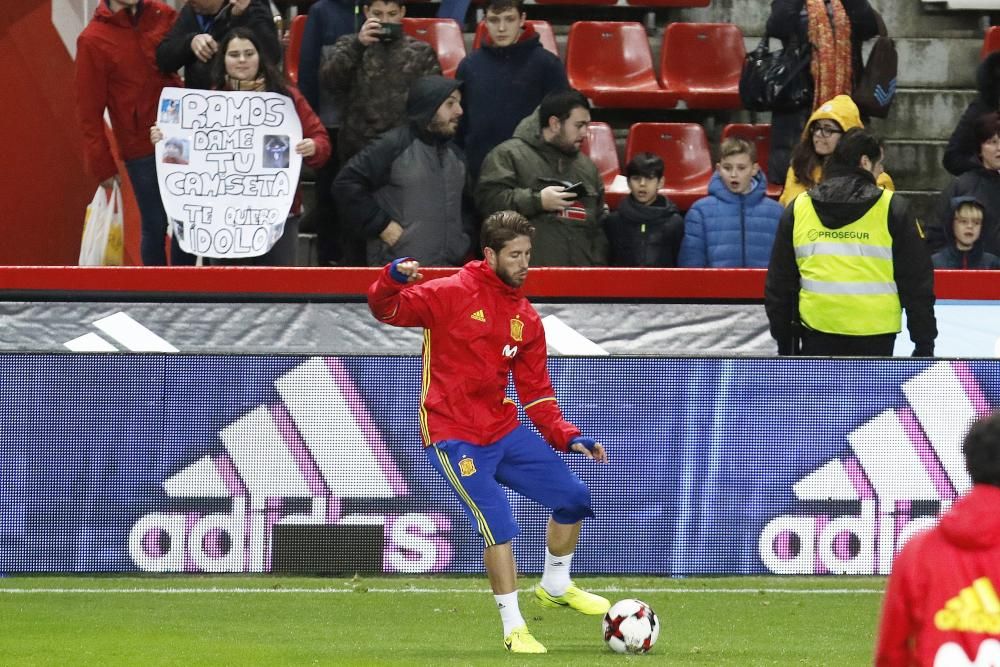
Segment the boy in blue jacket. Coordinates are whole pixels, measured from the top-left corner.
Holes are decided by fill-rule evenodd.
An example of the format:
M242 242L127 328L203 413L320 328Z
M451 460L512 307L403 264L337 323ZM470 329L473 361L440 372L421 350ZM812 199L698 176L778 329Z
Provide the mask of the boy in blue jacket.
M765 196L767 181L757 164L755 146L742 138L728 138L720 146L720 159L709 186L709 195L695 202L686 215L683 240L678 263L682 267L755 267L764 268L768 266L776 231L783 209L781 205Z

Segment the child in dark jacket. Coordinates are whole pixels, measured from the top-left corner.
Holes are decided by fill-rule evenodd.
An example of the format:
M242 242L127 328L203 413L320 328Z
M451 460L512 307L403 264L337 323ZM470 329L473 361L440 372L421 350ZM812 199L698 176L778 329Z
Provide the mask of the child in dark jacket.
M605 218L605 227L610 246L612 266L629 267L674 267L677 263L677 257L684 231L683 219L676 205L657 191L664 186L664 165L661 158L651 153L645 152L636 155L626 167L630 196L622 201L616 211Z
M754 145L741 138L729 138L722 142L716 172L709 183L709 195L695 202L686 215L684 237L679 258L679 267L731 268L746 267L764 268L768 266L776 232L783 210L781 205L765 196L767 182L756 161L756 153Z
M944 248L932 256L934 267L944 269L1000 269L1000 257L984 251L984 243L981 237L984 215L984 206L975 197L961 196L951 199L953 224L945 227L944 231L948 241Z

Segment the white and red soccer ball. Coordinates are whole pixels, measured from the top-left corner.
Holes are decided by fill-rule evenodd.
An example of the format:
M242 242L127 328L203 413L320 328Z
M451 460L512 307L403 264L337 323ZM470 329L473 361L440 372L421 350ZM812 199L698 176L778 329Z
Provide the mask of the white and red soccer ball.
M617 653L647 653L657 641L660 629L660 623L655 613L649 605L637 599L625 599L615 603L607 612L603 621L604 639L608 646Z

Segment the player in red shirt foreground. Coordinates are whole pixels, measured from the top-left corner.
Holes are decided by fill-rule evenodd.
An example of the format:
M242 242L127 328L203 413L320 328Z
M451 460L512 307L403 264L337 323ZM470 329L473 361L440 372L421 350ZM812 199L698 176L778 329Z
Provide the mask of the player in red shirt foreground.
M457 274L414 286L422 277L418 261L401 258L389 264L368 292L369 307L377 319L395 326L424 327L422 391L419 412L422 437L429 462L449 483L484 542L484 562L503 625L506 650L519 653L544 653L547 649L530 634L518 607L516 569L510 541L519 533L503 485L553 510L547 528L547 553L542 581L534 590L538 603L551 607L568 607L590 615L603 615L611 605L605 598L581 590L570 581L569 571L583 517L594 517L588 489L553 450L577 452L599 463L608 463L604 447L564 419L555 398L546 366L547 352L543 327L538 314L519 290L528 273L534 228L523 216L512 211L498 211L484 220L481 238L485 260L469 262ZM552 448L518 421L516 406L505 394L510 372L524 410Z
M974 424L963 441L963 454L974 487L945 513L936 527L912 538L897 556L887 586L875 659L876 666L947 666L1000 665L1000 603L997 592L1000 587L1000 415L999 411Z

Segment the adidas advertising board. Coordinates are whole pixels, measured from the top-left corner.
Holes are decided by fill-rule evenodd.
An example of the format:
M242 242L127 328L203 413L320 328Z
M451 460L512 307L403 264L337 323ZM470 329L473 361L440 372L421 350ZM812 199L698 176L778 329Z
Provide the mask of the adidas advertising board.
M143 354L4 354L0 363L0 572L270 572L277 526L383 526L383 572L479 572L482 543L421 450L417 417L421 365L418 357L214 356L156 352ZM567 461L592 490L597 518L587 522L574 564L580 572L687 574L813 573L876 574L889 572L892 557L914 532L931 524L970 483L962 468L959 443L970 421L1000 403L1000 361L709 359L604 356L551 358L550 372L565 415L607 445L612 465L596 467L570 456ZM524 572L541 571L547 511L513 494L511 504L522 532L514 542L517 561Z

